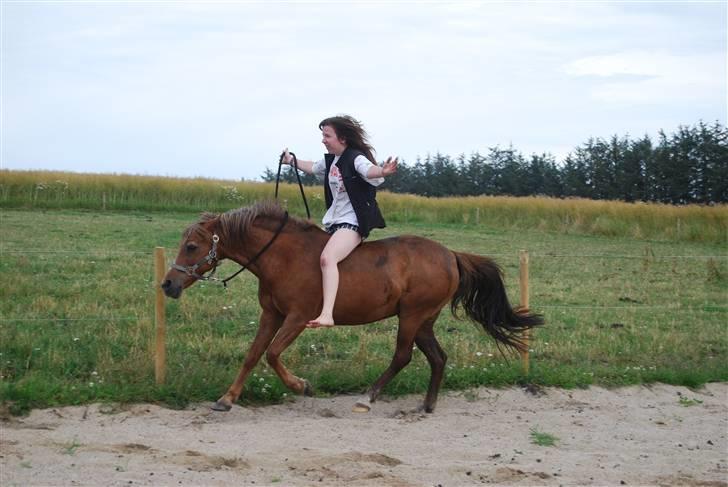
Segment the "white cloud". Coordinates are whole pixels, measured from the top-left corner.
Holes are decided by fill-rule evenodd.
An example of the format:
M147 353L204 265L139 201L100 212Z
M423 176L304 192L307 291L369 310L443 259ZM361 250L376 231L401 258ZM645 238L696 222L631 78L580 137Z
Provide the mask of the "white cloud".
M568 74L576 76L592 76L608 77L621 75L659 76L664 69L666 64L670 64L671 58L664 56L659 60L659 56L654 53L644 52L629 52L602 56L592 56L576 60L566 66L565 70Z
M725 88L725 53L688 55L651 51L627 51L613 54L581 58L566 65L563 70L573 77L595 77L599 78L591 88L592 95L597 99L607 101L637 103L666 103L672 100L702 100L709 101L716 93Z

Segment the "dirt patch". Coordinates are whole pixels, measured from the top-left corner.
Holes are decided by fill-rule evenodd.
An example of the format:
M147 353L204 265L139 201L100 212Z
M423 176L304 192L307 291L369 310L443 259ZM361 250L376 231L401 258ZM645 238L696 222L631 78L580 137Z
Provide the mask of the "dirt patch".
M38 410L23 418L7 418L0 423L0 485L341 485L383 486L456 485L678 485L728 487L728 384L716 383L697 390L662 385L609 389L567 390L483 389L443 394L434 415L418 412L422 396L378 401L369 414L352 413L355 397L301 398L283 405L255 408L234 407L229 413L213 413L205 403L185 410L170 410L149 404L120 407L98 405ZM555 446L539 446L536 433L555 437Z

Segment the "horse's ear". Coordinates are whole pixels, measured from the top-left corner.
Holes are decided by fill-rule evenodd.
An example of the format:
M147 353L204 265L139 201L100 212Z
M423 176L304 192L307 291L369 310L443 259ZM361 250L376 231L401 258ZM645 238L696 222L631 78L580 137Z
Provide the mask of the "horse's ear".
M220 215L218 214L207 212L202 212L200 218L202 219L199 223L205 230L211 233L215 233L215 229L220 221Z
M203 223L209 222L209 221L218 219L219 218L219 214L217 214L209 212L202 212L200 216L200 222Z

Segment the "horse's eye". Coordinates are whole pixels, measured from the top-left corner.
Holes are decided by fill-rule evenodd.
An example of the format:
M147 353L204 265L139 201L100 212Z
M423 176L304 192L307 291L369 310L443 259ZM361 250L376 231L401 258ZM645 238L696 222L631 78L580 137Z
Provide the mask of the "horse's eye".
M193 243L187 243L185 248L188 253L191 253L197 250L197 245Z

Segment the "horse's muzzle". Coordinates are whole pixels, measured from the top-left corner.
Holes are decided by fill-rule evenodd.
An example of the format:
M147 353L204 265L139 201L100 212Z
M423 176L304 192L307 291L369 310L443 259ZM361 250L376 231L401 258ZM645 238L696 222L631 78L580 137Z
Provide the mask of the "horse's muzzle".
M169 279L165 279L161 285L161 287L167 297L175 299L179 298L181 296L183 288L179 283L175 283Z

